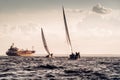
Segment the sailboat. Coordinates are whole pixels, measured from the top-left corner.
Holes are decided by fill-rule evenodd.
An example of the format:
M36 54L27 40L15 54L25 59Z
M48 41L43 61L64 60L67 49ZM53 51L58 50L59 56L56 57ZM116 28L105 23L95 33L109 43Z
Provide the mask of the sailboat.
M78 52L77 51L75 55L73 52L73 50L71 42L68 28L66 19L64 7L62 5L63 15L64 22L66 35L67 42L69 46L71 53L69 59L74 59L75 60L79 58L80 58L80 53Z
M46 40L44 34L42 27L41 29L41 33L43 44L45 49L48 54L46 57L49 57L47 58L52 57L53 54L51 53L50 52L48 48Z

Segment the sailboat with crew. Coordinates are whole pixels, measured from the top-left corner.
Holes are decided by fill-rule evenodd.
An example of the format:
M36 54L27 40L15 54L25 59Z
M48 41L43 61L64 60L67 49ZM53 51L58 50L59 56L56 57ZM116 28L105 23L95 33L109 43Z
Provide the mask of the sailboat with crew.
M68 28L66 19L64 7L62 5L63 15L64 23L65 27L66 37L67 42L70 49L71 54L69 55L69 59L75 60L80 58L80 52L75 52L74 54L71 42Z
M53 53L50 53L49 49L48 48L46 40L44 34L42 27L41 29L41 33L43 44L45 49L48 54L46 57L47 58L52 58L53 57Z

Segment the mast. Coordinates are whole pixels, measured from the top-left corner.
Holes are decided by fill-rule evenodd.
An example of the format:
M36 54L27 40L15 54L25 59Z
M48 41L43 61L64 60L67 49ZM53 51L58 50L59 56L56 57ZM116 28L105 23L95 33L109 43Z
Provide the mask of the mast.
M41 32L43 44L46 51L50 56L50 52L48 48L47 44L43 31L42 27L41 30Z
M64 7L62 5L63 14L64 22L66 35L67 42L70 48L71 53L73 53L72 45L71 42L69 34L69 32L66 19L65 14Z

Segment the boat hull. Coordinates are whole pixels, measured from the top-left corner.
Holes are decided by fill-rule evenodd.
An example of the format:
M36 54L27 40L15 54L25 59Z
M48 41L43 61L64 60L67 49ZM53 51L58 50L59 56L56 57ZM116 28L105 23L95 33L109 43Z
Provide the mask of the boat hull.
M6 52L6 55L11 56L34 56L32 55L36 52L34 51L17 51L15 52L10 51Z

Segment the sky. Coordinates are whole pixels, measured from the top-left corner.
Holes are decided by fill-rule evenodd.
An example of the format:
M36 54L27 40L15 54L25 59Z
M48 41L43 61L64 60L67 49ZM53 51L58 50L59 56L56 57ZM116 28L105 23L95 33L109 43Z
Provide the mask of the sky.
M68 56L70 53L69 47L67 44L65 30L62 12L62 6L64 6L68 25L71 40L74 52L81 52L81 56L120 56L120 5L119 7L120 0L0 0L0 51L1 55L6 55L5 53L8 49L12 43L15 43L15 46L21 49L32 49L32 45L33 46L36 51L35 55L41 56L42 55L47 55L46 51L45 51L41 37L41 30L40 32L41 27L43 28L45 36L48 46L49 50L56 56Z

